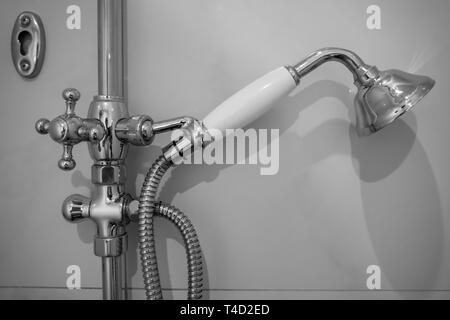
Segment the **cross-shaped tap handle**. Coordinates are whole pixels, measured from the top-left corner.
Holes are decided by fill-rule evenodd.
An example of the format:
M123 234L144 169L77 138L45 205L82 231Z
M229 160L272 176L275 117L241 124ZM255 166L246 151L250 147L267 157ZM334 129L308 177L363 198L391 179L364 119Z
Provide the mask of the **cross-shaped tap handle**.
M49 134L53 140L63 145L63 153L62 157L58 162L58 166L63 170L71 170L77 165L73 158L72 153L73 146L82 141L89 141L95 143L104 138L105 131L102 125L98 119L83 119L75 114L75 107L77 102L81 96L80 92L76 89L72 88L68 88L63 91L62 95L65 101L66 107L66 112L51 121L43 118L37 121L35 127L38 133L43 134Z

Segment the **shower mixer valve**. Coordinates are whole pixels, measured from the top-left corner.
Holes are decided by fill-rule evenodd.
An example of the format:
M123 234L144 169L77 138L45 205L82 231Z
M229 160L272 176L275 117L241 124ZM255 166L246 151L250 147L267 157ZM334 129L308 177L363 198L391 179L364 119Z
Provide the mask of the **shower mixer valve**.
M153 142L155 134L166 132L178 129L182 130L188 136L194 135L194 131L198 134L199 128L206 130L198 120L191 117L185 116L155 123L150 116L141 115L122 118L116 122L115 126L107 130L101 121L96 118L90 118L84 119L75 114L75 107L82 94L76 89L72 88L68 88L63 91L62 95L66 104L66 112L50 121L48 119L42 118L37 121L35 127L38 133L43 135L48 134L54 141L63 145L63 153L62 157L58 162L58 166L63 170L71 170L77 165L72 155L73 146L83 141L85 141L95 144L113 135L123 144L129 144L137 146L145 146L149 145Z
M88 141L94 143L99 142L105 135L105 129L102 124L98 119L83 119L75 114L75 106L81 95L77 89L69 88L63 91L62 95L65 101L66 107L66 112L63 114L50 121L48 119L42 118L37 121L35 126L38 133L43 134L48 134L54 141L63 145L63 153L62 157L58 162L59 168L63 170L71 170L77 165L72 155L73 146L83 141Z

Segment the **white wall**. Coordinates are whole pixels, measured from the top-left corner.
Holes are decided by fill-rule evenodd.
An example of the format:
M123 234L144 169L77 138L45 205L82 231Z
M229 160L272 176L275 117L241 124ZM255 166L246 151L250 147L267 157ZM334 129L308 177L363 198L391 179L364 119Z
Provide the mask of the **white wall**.
M351 76L340 64L327 64L306 78L297 94L282 101L272 111L251 125L256 128L276 128L280 130L280 169L277 175L261 176L257 165L182 166L173 170L161 193L161 200L172 202L188 213L197 228L206 259L207 298L448 298L450 290L450 228L449 224L450 160L448 121L450 114L447 102L450 40L448 36L450 5L449 1L375 1L345 0L295 1L219 0L159 1L130 0L128 4L128 97L130 114L148 114L158 121L184 114L201 118L231 94L262 74L281 65L294 64L310 52L323 46L338 46L354 50L366 61L382 69L395 68L429 75L437 81L435 88L415 110L374 136L358 139L353 127L354 117L352 103L354 91ZM69 174L56 168L62 147L34 132L34 121L43 116L51 118L65 111L60 92L70 86L78 88L83 95L76 112L85 117L90 102L97 89L96 1L5 0L0 5L0 257L0 298L100 298L101 276L99 259L93 255L92 243L95 227L89 221L74 226L63 220L60 211L61 201L72 192L89 195L90 159L85 144L74 148L78 167ZM47 32L48 46L46 60L39 78L26 82L16 74L10 56L10 34L15 17L25 9L41 14ZM165 298L184 298L186 284L185 257L181 238L173 226L159 219L156 224L158 256ZM169 139L167 135L158 137L150 148L132 148L128 162L130 192L137 193L147 169ZM129 225L130 249L128 259L133 298L143 298L142 281L136 247L136 225ZM80 5L82 12L82 29L73 31L65 29L66 7L72 4ZM67 265L78 264L82 271L82 291L65 290ZM366 9L371 3L381 6L382 30L371 31L366 28ZM366 268L370 265L380 265L382 292L368 291Z

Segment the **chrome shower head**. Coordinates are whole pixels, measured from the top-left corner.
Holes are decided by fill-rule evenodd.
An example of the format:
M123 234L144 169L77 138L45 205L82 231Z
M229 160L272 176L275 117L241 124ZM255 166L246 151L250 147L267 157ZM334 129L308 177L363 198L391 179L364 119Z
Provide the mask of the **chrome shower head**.
M376 67L365 64L361 58L353 52L345 49L337 48L325 48L316 51L311 54L305 59L292 68L293 73L299 80L324 63L330 61L336 61L345 65L353 73L355 84L359 90L355 97L356 119L356 126L359 137L371 134L379 130L392 122L418 102L431 90L435 83L431 78L424 76L416 75L397 70L379 71Z
M407 73L402 71L393 69L379 72L377 70L377 76L365 84L357 84L358 88L358 92L355 98L356 118L356 128L359 136L364 136L369 135L385 127L411 108L417 103L433 88L435 81L429 77Z

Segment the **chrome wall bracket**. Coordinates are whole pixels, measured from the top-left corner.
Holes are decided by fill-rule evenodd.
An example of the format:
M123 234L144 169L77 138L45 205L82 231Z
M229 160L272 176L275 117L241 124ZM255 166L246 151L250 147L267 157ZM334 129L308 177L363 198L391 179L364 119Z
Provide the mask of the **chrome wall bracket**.
M14 25L11 38L11 52L14 65L17 71L22 77L30 79L36 77L40 72L44 61L46 48L46 40L44 27L41 18L35 13L26 11L21 13L16 19Z

